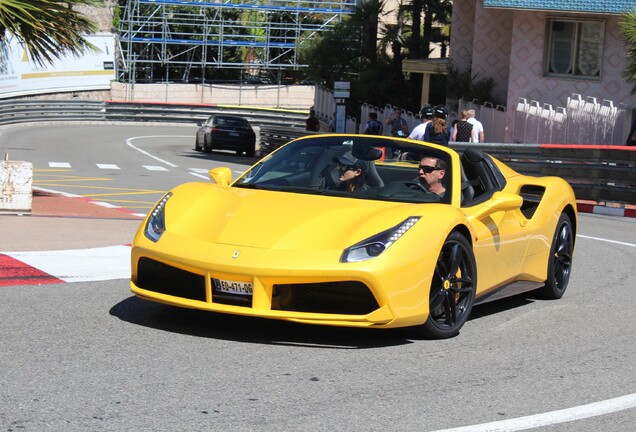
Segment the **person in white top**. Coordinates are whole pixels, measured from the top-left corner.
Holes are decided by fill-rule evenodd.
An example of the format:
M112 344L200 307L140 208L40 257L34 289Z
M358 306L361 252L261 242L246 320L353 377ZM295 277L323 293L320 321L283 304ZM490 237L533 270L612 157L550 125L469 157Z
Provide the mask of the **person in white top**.
M421 119L421 123L413 129L409 136L410 139L419 140L423 140L424 134L426 130L426 125L431 122L432 118L433 118L434 114L433 108L429 106L424 106L420 112Z
M475 110L471 109L467 111L470 117L466 120L470 123L473 124L473 129L477 138L478 139L474 142L484 142L484 131L483 124L475 118Z

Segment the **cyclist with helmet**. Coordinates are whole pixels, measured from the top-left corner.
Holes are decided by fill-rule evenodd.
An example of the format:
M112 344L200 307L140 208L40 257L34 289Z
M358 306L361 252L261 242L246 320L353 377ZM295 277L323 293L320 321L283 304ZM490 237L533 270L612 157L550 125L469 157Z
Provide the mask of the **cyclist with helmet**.
M448 115L448 109L443 105L438 105L433 108L434 119L431 122L427 124L423 139L424 141L447 146L450 139L446 119Z
M409 136L410 139L419 140L423 140L427 124L430 123L434 116L433 108L429 105L425 105L420 111L421 124L415 127L412 131Z

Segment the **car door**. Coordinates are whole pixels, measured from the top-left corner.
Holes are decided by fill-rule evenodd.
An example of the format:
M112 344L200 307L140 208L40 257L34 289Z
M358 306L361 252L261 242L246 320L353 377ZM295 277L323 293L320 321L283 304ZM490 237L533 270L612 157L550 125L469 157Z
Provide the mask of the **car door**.
M501 194L505 187L506 181L502 174L487 154L473 149L467 149L461 157L462 179L462 195L465 199L461 207L470 224L474 234L474 251L478 266L478 290L482 291L512 280L518 276L527 250L530 237L525 228L527 220L515 205L502 205L501 202L521 202L521 197L510 194ZM494 211L487 210L493 206L502 210Z

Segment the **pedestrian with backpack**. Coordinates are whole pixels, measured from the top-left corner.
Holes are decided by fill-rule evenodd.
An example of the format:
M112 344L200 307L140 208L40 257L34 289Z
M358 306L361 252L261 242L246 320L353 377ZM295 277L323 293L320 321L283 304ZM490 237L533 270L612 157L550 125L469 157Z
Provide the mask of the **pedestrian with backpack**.
M369 119L366 123L364 129L362 133L369 135L383 135L384 128L382 123L377 120L377 113L373 112L369 112Z

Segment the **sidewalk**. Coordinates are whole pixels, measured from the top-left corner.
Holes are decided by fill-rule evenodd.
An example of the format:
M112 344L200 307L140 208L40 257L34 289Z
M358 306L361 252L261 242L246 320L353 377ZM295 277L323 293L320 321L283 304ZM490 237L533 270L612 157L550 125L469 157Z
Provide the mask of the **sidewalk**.
M34 190L31 215L0 215L0 253L5 252L38 251L91 248L130 244L142 220L140 216L134 215L122 208L109 208L82 197L71 197L60 194Z

